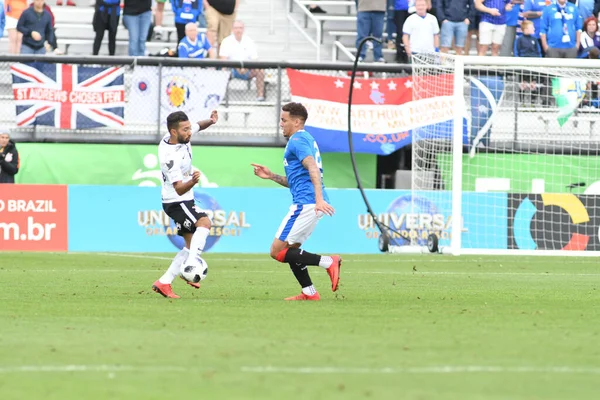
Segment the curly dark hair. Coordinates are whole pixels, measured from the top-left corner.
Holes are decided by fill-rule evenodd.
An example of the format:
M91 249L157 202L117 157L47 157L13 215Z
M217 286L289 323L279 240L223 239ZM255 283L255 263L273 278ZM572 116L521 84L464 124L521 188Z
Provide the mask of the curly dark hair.
M300 119L304 122L307 120L308 116L308 112L304 105L300 103L295 102L291 102L286 104L282 107L282 111L289 112L290 116L294 118L298 118Z

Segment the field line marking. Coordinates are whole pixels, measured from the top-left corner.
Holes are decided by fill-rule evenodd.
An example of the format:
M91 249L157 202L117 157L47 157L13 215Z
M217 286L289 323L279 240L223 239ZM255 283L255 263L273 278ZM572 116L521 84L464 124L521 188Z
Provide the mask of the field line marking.
M265 367L242 367L242 372L254 373L297 374L449 374L472 373L527 373L582 374L600 374L600 368L587 368L562 366L560 367L536 367L528 366L514 367L492 366L432 366L428 367L376 368L316 367L279 367L267 366Z
M457 366L447 365L445 366L408 367L386 367L378 368L356 367L303 367L245 366L236 370L222 371L232 373L236 372L258 374L377 374L381 375L392 374L400 375L405 374L443 374L498 373L536 373L559 374L587 374L600 375L600 368L594 367L553 366L545 367L523 366ZM215 368L189 368L178 366L141 366L119 365L25 365L23 366L0 366L0 374L29 373L59 373L82 372L193 372L207 371Z

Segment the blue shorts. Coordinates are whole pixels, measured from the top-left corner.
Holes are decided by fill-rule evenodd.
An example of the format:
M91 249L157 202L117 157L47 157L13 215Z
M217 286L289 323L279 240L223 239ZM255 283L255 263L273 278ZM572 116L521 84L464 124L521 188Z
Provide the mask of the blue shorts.
M464 48L469 26L462 21L458 22L447 21L442 23L441 30L441 48L448 48L452 47L452 41L454 37L455 42L455 46L459 48Z
M232 77L238 79L246 80L250 80L251 78L250 74L250 70L247 70L246 73L242 74L237 69L233 68L235 69L232 69Z

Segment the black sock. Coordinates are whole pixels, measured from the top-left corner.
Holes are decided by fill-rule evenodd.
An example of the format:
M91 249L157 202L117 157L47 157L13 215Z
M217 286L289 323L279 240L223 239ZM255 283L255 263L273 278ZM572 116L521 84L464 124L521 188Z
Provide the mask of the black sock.
M285 256L284 262L290 263L296 263L311 266L318 266L321 258L321 256L316 254L310 253L301 249L297 248L289 248Z
M306 265L299 264L290 262L289 264L292 271L297 280L301 286L303 288L313 285Z

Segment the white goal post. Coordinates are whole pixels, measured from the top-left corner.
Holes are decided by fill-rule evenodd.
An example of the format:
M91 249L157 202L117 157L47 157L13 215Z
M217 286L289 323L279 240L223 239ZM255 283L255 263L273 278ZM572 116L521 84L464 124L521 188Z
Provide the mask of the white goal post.
M455 56L437 53L412 56L413 80L413 100L440 97L452 102L453 121L412 129L412 216L402 228L408 235L391 232L391 250L398 252L422 252L429 236L435 234L442 249L453 254L532 255L591 256L600 254L600 129L600 60Z

